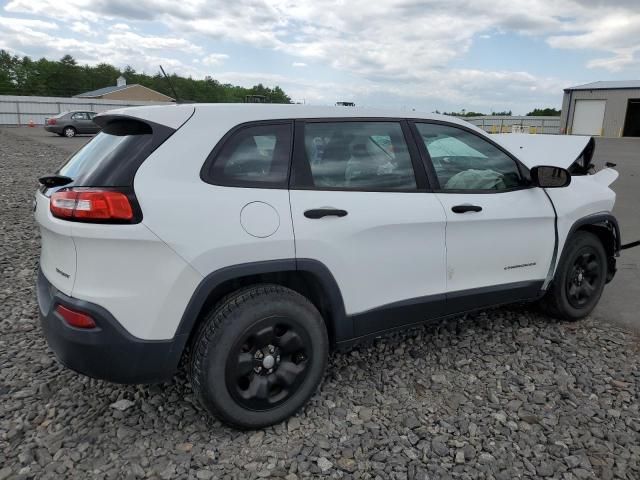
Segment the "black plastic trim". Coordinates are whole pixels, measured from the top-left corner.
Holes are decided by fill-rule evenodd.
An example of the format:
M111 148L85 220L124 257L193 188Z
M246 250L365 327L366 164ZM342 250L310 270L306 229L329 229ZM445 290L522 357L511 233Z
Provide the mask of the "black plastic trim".
M197 322L210 295L219 286L228 281L250 276L262 274L284 272L307 272L315 276L322 286L326 299L329 303L332 315L331 326L336 338L348 338L353 335L353 326L351 320L346 317L344 304L340 290L333 276L327 267L317 260L299 258L301 259L284 259L256 262L225 267L210 274L203 279L196 289L183 314L177 330L177 336L181 337L183 344L178 346L181 350L186 346L186 342Z
M176 347L184 344L180 335L168 340L142 340L132 335L103 307L67 296L52 286L40 269L37 280L37 296L40 313L40 322L48 344L62 364L75 371L91 377L124 384L157 383L169 380L175 373L182 351ZM55 310L57 304L89 314L95 321L97 328L91 329L80 329L69 326Z
M344 348L366 338L420 323L487 307L539 298L543 281L522 282L404 300L350 316L346 315L342 295L333 275L323 263L310 259L282 259L226 267L207 276L196 289L184 312L175 336L171 339L154 341L140 339L133 336L103 307L67 296L53 287L40 270L38 277L37 292L42 327L49 345L61 362L73 370L89 376L119 383L156 383L168 380L175 374L181 357L212 292L219 286L228 281L258 274L299 271L312 274L319 282L329 309L327 321L339 348ZM54 311L57 304L88 313L95 321L98 328L86 330L71 327Z
M409 325L421 323L484 308L525 301L532 301L541 297L541 290L544 280L534 280L479 288L415 298L389 304L353 316L356 338L362 338L372 335L376 335L395 330ZM344 339L348 342L354 339Z
M551 260L546 279L542 287L542 289L546 291L549 285L553 279L553 277L558 256L559 244L558 214L553 201L548 193L546 189L542 189L549 202L552 207L554 214L554 247Z
M621 235L618 221L612 213L598 213L586 216L576 220L570 229L567 235L567 239L581 227L587 225L604 226L610 229L614 235L614 252L617 257L619 255L621 248ZM566 240L565 242L565 248L566 246Z
M608 265L607 284L613 279L617 270L616 267L616 257L618 257L622 248L621 238L621 234L618 221L612 213L596 213L581 218L575 221L568 232L565 240L560 258L564 255L569 240L572 235L583 226L591 225L606 228L611 233L613 242L613 256L608 258ZM554 274L557 267L557 261L554 265Z
M353 315L353 319L356 337L362 337L369 334L393 330L404 326L434 318L438 318L446 315L446 295L443 293L396 302Z
M447 293L447 313L453 314L461 313L487 307L508 304L523 301L531 301L540 298L542 294L542 287L544 279L539 280L525 281L486 287L477 288L455 292Z

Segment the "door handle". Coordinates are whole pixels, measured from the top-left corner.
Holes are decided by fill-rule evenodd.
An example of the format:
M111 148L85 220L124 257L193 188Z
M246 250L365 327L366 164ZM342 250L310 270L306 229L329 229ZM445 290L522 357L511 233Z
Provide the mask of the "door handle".
M455 213L475 212L479 212L482 211L482 207L480 206L468 204L464 204L462 205L457 205L452 207L451 210Z
M346 216L348 212L346 210L331 208L321 208L317 209L311 209L304 212L304 216L310 219L317 219L322 218L326 216L333 216L342 217Z

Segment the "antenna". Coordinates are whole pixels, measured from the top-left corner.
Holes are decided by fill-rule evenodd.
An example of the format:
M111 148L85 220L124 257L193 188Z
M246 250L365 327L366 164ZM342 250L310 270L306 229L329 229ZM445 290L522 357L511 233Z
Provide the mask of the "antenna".
M161 71L164 76L169 84L170 87L174 95L174 97L176 101L176 103L180 103L180 100L174 87L170 79L170 78L165 72L162 66L163 65L159 65Z

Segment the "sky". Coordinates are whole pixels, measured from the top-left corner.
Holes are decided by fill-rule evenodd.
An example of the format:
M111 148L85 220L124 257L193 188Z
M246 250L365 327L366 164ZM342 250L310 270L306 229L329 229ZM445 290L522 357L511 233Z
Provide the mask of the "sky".
M224 82L250 86L260 82L269 86L280 85L295 101L328 106L338 101L354 101L356 105L434 111L470 110L484 112L509 110L521 115L536 107L560 107L563 88L599 80L640 79L640 0L297 0L229 0L7 0L0 0L0 47L15 54L58 59L69 53L81 64L109 63L121 68L127 65L153 75L161 63L166 71L199 79L207 75Z

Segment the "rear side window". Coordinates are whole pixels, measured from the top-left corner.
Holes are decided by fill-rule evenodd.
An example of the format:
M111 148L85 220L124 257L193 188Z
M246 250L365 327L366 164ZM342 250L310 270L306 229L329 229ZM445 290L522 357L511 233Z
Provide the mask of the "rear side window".
M220 185L244 187L269 188L285 188L287 185L292 143L292 128L291 123L280 123L276 124L263 124L243 127L236 131L224 142L219 150L215 149L211 158L207 162L203 170L203 179L209 183Z
M71 118L75 120L88 120L89 118L87 114L88 113L82 112L76 112L78 113L74 113Z
M393 190L413 190L417 188L415 175L411 159L401 126L398 122L309 122L304 125L304 151L306 158L296 172L295 182L298 187L325 189L380 191Z
M132 186L135 173L144 160L163 142L175 131L171 128L159 125L151 125L147 123L135 120L124 119L111 121L88 143L70 158L67 163L56 173L73 179L73 183L66 186L117 187L125 187Z

